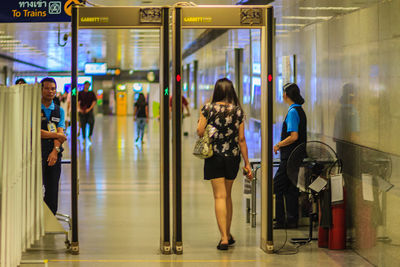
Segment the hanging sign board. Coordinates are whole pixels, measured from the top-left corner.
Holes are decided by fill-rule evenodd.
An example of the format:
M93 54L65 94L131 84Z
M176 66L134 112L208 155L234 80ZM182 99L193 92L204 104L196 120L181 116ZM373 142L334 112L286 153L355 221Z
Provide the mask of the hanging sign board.
M79 0L34 0L28 1L2 0L0 6L0 23L44 22L71 22L71 12L73 4L79 4L83 1Z
M162 8L158 7L80 7L78 10L78 24L80 29L88 28L92 29L97 28L129 28L133 27L146 28L157 28L161 27L162 21Z
M248 28L264 26L264 13L265 11L263 7L243 6L232 7L216 6L203 6L201 7L186 7L182 9L182 28L187 28Z

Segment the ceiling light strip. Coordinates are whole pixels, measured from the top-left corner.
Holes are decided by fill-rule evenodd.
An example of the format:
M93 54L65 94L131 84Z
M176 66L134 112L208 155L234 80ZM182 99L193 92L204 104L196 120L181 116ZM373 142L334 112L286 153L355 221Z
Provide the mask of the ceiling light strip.
M294 23L292 24L288 23L284 23L282 24L276 24L276 26L281 27L302 27L307 25L305 24L298 24Z
M304 20L328 20L332 18L332 16L282 16L282 19L287 19Z
M354 11L360 9L360 7L299 7L299 10L317 11Z

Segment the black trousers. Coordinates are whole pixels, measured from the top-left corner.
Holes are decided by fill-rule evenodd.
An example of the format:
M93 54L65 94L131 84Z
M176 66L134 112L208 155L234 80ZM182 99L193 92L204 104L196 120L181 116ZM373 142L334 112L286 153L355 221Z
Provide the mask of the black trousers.
M287 160L282 160L277 171L274 178L274 182L275 204L275 208L276 222L279 224L284 224L286 220L285 219L285 211L288 224L289 223L297 223L299 215L298 214L299 205L298 204L299 191L297 187L289 180L287 173ZM286 203L286 211L285 209L285 205L284 200Z
M79 113L80 124L81 126L82 131L82 135L85 140L86 137L86 124L89 124L89 137L91 137L93 132L94 124L95 121L93 111L89 111L91 112L85 114Z
M58 207L58 198L59 184L61 172L61 157L59 157L56 164L52 166L48 166L47 157L43 157L42 162L42 166L43 184L45 189L44 196L44 200L47 205L54 214L56 214Z

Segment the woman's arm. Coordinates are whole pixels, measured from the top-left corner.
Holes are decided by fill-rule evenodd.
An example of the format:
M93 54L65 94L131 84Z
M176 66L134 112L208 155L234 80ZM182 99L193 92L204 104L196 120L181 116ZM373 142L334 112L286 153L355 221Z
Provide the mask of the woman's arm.
M290 145L298 140L298 132L291 132L289 136L285 139L279 142L274 146L274 151L276 155L277 153L277 152L280 148L281 147L289 146Z
M247 172L247 177L250 179L252 179L252 175L250 163L248 157L248 150L246 141L245 137L244 128L244 122L242 122L239 127L239 145L242 156L245 164L245 168Z
M148 120L149 119L148 106L147 104L145 107L146 119Z
M204 134L207 123L207 119L202 115L204 114L200 114L200 117L198 123L197 130L197 134L200 136L198 137L202 137Z

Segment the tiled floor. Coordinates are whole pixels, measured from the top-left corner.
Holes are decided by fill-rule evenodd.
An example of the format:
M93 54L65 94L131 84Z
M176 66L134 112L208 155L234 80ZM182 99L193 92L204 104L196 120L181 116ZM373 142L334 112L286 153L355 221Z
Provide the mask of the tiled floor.
M194 130L183 141L183 233L184 255L162 255L159 251L160 229L159 166L159 132L157 120L151 120L145 136L145 143L137 146L134 141L135 131L132 117L107 117L97 116L92 144L80 145L79 162L80 193L79 200L79 233L80 255L74 256L67 253L65 249L62 236L46 236L24 255L24 259L49 259L49 266L311 266L372 266L350 250L342 251L332 251L321 249L314 243L301 247L296 255L267 255L259 247L259 222L256 229L245 223L245 211L242 179L240 175L233 188L234 214L232 232L237 240L236 246L225 252L218 251L216 247L219 237L213 207L213 198L210 183L202 180L202 161L192 156L191 152L194 141ZM65 166L63 170L60 197L60 212L69 214L70 210L70 178L69 166ZM274 232L275 247L279 248L285 240L285 231L279 230ZM288 237L306 236L307 232L305 227L297 231L288 230ZM195 124L196 118L192 118L192 122L185 122L187 128ZM292 245L286 245L288 249L293 250Z

